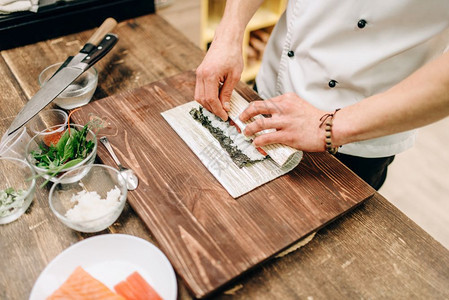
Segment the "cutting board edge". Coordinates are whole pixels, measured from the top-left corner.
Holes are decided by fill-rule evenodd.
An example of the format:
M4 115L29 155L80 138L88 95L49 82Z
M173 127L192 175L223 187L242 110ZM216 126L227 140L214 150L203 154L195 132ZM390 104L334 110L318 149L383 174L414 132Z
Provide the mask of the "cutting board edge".
M263 267L263 265L269 263L274 260L279 253L281 253L306 238L310 235L314 233L318 233L322 229L328 226L332 223L338 220L345 215L352 212L374 196L375 192L373 189L373 193L365 198L343 213L331 219L327 222L309 231L307 234L284 247L282 247L279 251L275 252L270 256L254 264L238 275L230 279L221 285L206 293L197 293L193 291L188 283L182 276L183 275L178 274L182 279L185 283L191 293L198 299L202 299L216 295L225 291L232 288L232 285L241 278L259 268ZM292 252L298 251L303 247L307 246L307 244L313 241L315 237L309 241L309 242L297 249Z

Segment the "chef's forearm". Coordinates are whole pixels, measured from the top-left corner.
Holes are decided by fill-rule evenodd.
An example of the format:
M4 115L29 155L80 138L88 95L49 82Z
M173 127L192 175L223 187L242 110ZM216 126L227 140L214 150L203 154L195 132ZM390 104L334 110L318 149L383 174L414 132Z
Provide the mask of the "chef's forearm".
M245 1L231 0L227 0L225 10L221 21L215 32L214 40L220 40L220 42L232 43L241 46L243 41L244 30L254 14L263 2L263 0L253 0Z
M405 131L423 126L441 119L449 115L449 52L422 67L404 80L387 91L370 97L354 105L344 108L335 115L332 131L332 140L335 145L341 145L353 142L365 140Z

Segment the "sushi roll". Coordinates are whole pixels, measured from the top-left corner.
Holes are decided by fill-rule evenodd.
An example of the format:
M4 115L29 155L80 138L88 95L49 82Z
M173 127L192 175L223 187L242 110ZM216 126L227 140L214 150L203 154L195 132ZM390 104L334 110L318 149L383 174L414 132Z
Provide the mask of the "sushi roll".
M252 140L244 136L236 126L229 121L224 121L212 113L200 106L197 108L192 108L190 111L190 115L211 133L221 146L230 156L234 163L240 168L248 166L261 161L267 158L267 154L259 150L252 144Z

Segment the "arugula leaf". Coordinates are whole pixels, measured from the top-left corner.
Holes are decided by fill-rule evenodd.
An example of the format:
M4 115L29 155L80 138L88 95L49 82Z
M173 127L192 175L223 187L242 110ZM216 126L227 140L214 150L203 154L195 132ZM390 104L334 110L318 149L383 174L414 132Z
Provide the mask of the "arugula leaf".
M59 140L57 144L56 143L56 148L58 152L59 156L64 156L64 149L67 142L70 136L70 132L67 130L66 130Z
M63 155L61 159L61 162L64 162L74 157L74 147L76 147L76 143L75 137L76 133L74 133L70 135L65 144L64 149ZM74 131L76 132L73 128L72 131Z
M35 161L35 166L48 170L45 174L49 175L52 177L56 176L65 169L70 168L78 164L86 158L91 152L94 146L94 142L86 140L89 129L88 123L79 131L73 128L64 132L60 138L56 145L51 144L47 146L43 144L39 146L39 150L32 151L31 154ZM42 185L44 185L50 180L48 180ZM41 177L39 175L35 177Z

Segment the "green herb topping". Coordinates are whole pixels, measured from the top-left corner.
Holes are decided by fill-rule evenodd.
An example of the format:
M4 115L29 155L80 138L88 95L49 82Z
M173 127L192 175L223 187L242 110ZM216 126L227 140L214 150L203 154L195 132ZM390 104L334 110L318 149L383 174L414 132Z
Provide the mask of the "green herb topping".
M86 140L89 128L87 124L79 131L74 128L70 128L70 130L66 130L55 144L53 142L48 145L43 143L39 146L39 150L32 151L31 154L35 161L35 165L40 168L48 169L47 175L55 176L62 171L76 165L85 159L91 152L94 147L94 142Z
M23 204L24 200L21 196L25 194L26 191L22 190L19 190L15 191L15 189L11 187L8 188L4 190L0 190L0 217L4 217L9 215L13 213L16 208L20 208ZM21 199L18 200L18 198L21 198Z

